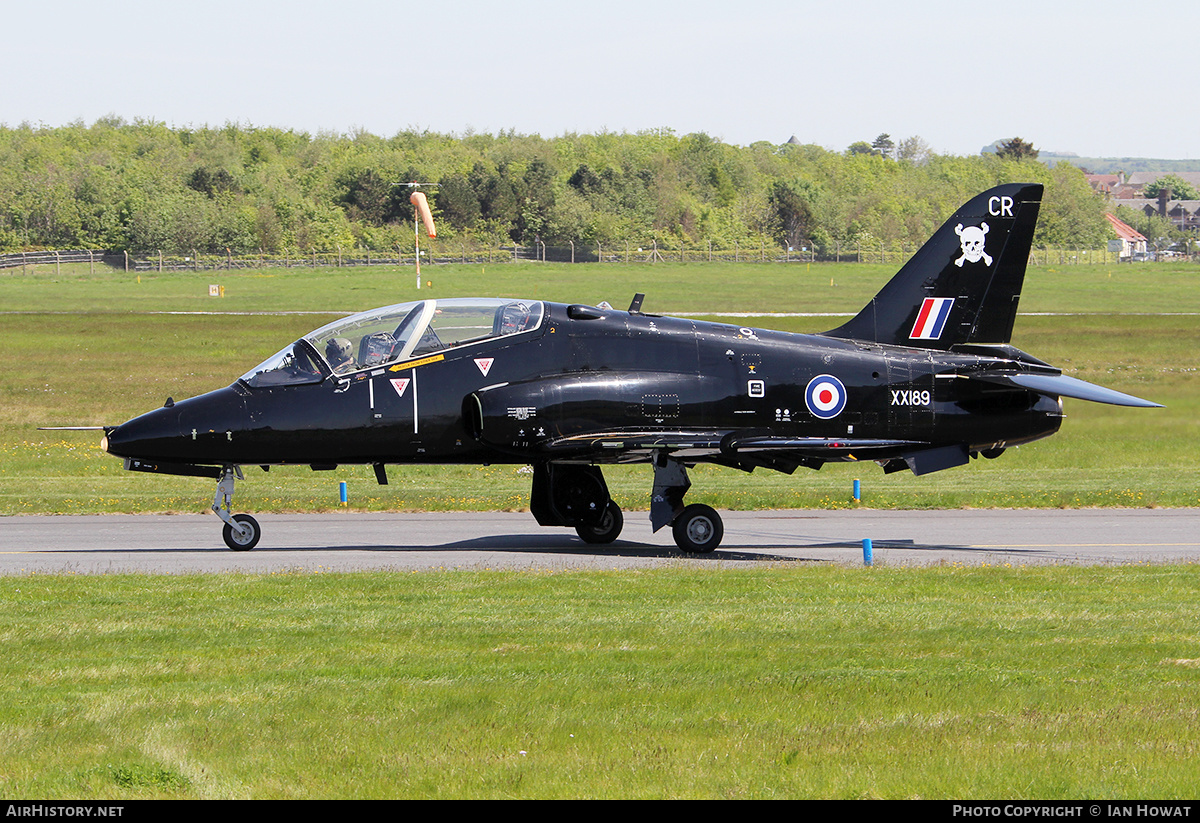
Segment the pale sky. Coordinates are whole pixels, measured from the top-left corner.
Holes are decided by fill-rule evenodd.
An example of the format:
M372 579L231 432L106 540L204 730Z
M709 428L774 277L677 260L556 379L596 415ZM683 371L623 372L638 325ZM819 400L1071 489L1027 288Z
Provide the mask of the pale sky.
M736 145L797 139L837 150L886 132L896 141L918 134L938 153L969 155L997 139L1020 136L1044 151L1070 151L1084 156L1200 158L1200 121L1193 47L1200 35L1200 3L1027 0L981 3L934 0L819 0L610 0L585 4L562 0L485 2L206 0L197 4L143 0L4 2L5 45L0 51L0 123L56 126L110 115L161 121L173 127L238 124L345 133L359 128L386 138L409 127L453 134L507 130L544 136L670 128L680 135L699 131Z

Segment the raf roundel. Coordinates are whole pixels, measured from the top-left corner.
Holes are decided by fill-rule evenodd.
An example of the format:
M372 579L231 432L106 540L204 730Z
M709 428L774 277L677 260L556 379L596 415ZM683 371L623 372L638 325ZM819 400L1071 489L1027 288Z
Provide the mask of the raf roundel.
M808 383L805 393L805 399L808 410L815 416L822 419L831 419L841 413L845 407L846 401L846 391L844 386L838 378L828 374L815 377Z

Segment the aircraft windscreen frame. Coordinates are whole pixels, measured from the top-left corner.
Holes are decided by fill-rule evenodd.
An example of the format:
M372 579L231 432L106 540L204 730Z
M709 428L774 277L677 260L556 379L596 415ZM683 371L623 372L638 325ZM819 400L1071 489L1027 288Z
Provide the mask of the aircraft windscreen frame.
M239 380L253 389L322 382L330 374L339 376L390 365L445 350L482 342L504 336L532 332L540 328L545 314L543 302L502 298L450 298L407 302L352 315L327 324L293 343L241 376Z

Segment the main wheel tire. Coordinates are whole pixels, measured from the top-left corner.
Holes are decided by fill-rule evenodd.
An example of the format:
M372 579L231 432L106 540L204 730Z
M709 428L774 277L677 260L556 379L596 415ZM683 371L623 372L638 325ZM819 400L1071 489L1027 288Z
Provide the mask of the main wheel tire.
M252 516L244 514L236 514L231 518L236 522L249 527L249 535L244 535L236 530L229 524L225 524L223 530L223 538L228 547L235 551L249 551L257 545L261 536L261 529L258 523Z
M693 504L684 508L673 522L673 535L676 543L683 552L700 554L712 552L720 543L723 537L723 523L717 512L709 506L701 504Z
M593 526L576 526L576 532L584 542L591 544L609 544L616 540L623 528L623 513L617 504L610 500L599 523Z

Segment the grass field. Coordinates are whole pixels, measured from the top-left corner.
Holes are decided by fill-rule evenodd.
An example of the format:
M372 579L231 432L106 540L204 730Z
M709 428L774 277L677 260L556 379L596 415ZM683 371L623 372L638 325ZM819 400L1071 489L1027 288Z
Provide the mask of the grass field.
M1200 786L1195 770L1200 679L1199 566L851 568L792 564L745 570L702 569L683 559L671 568L640 572L206 575L202 576L34 576L0 579L0 634L10 652L0 663L0 794L4 798L610 798L1194 798ZM282 345L339 313L425 296L510 295L622 305L634 291L645 291L650 312L855 312L892 273L877 266L431 266L418 294L410 269L91 276L84 270L0 275L0 339L11 366L0 374L0 513L202 511L212 499L211 482L130 474L96 448L97 433L38 432L35 426L115 423L162 403L222 386ZM1196 378L1200 320L1194 266L1031 268L1022 309L1063 314L1019 317L1013 343L1077 376L1167 404L1160 410L1124 409L1070 401L1061 433L993 460L920 478L843 465L787 476L699 467L689 499L723 507L846 506L852 477L864 479L865 506L1200 506L1200 392ZM338 479L350 481L353 506L379 509L524 508L529 480L514 467L394 470L390 487L378 488L366 469L250 473L238 489L238 508L245 511L335 509ZM606 473L623 507L646 507L650 473L637 467ZM731 321L808 332L835 326L836 317L772 317ZM225 299L207 298L209 282L226 286ZM315 314L158 314L211 311Z
M211 575L198 577L35 577L0 579L0 634L11 651L0 663L0 795L7 798L620 797L653 798L1195 798L1200 657L1195 631L1200 567L855 569L795 566L739 571L681 566L657 572Z

